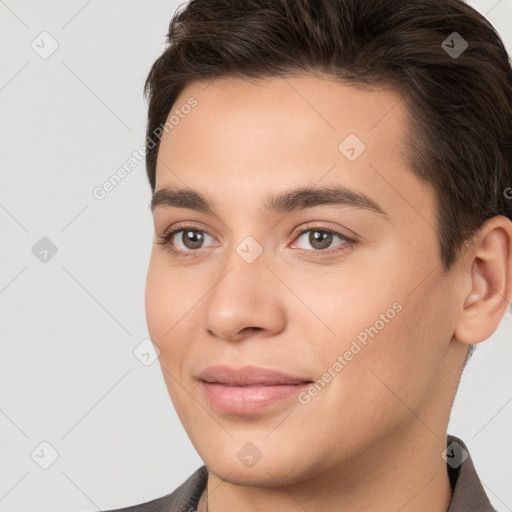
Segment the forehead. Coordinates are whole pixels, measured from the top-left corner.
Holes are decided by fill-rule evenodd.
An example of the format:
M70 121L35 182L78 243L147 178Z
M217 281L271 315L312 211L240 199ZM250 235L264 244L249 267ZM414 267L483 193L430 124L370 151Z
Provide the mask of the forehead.
M156 188L185 185L205 191L217 191L226 201L236 191L242 196L267 196L269 191L278 192L299 183L327 185L335 183L372 194L391 210L402 207L410 210L405 197L425 207L424 215L431 216L431 205L425 195L430 192L412 173L405 159L404 140L408 132L409 113L399 93L389 88L361 88L348 84L311 76L251 80L227 79L190 83L179 95L168 118L193 99L197 105L192 109L183 109L177 123L162 137L157 161Z

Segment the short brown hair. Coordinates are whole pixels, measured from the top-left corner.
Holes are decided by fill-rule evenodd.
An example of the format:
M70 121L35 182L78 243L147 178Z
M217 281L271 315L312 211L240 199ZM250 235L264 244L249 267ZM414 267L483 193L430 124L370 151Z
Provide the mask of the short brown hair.
M509 57L498 34L486 18L461 0L193 0L179 7L170 23L165 52L153 63L143 90L149 99L146 147L146 163L149 182L154 194L156 166L159 143L152 142L156 131L163 125L181 90L193 81L230 77L246 79L319 73L356 86L368 87L390 85L400 92L408 107L407 159L413 172L435 189L437 218L436 230L443 270L448 271L456 260L465 242L469 241L487 219L500 214L512 219L512 71ZM455 46L454 39L468 47L458 56L448 49Z

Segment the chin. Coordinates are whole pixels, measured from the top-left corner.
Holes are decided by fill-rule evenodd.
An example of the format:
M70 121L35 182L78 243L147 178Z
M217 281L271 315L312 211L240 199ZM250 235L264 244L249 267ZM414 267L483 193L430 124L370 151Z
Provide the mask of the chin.
M296 477L290 471L291 462L282 465L276 465L273 461L269 463L265 464L260 460L253 468L245 467L241 464L233 463L233 461L221 461L217 460L211 465L206 464L209 471L224 481L234 485L264 487L274 487L296 483Z
M197 450L209 471L223 480L236 485L246 485L264 487L275 487L279 485L291 485L305 479L308 473L305 463L304 455L299 446L290 446L282 452L276 447L259 443L260 451L259 459L256 451L246 440L240 441L231 440L223 445L221 449L213 447L203 447L207 450ZM251 452L254 457L252 461L250 460Z

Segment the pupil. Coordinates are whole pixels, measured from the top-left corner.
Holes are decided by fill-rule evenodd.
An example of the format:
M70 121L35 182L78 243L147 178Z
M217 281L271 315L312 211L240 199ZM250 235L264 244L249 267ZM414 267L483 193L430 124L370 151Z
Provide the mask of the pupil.
M200 248L202 241L203 236L197 231L187 231L183 234L187 237L183 240L185 245L189 248Z
M324 231L312 231L310 235L310 242L313 247L320 249L324 249L328 247L332 241L332 234Z

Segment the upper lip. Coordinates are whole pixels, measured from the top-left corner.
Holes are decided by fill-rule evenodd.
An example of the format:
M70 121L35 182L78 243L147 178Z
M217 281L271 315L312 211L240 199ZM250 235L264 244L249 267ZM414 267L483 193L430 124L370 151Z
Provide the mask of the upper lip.
M199 374L198 378L204 382L225 384L234 386L255 385L264 385L268 386L275 385L287 385L313 382L311 380L287 374L279 371L248 365L239 368L235 368L225 365L209 366Z

